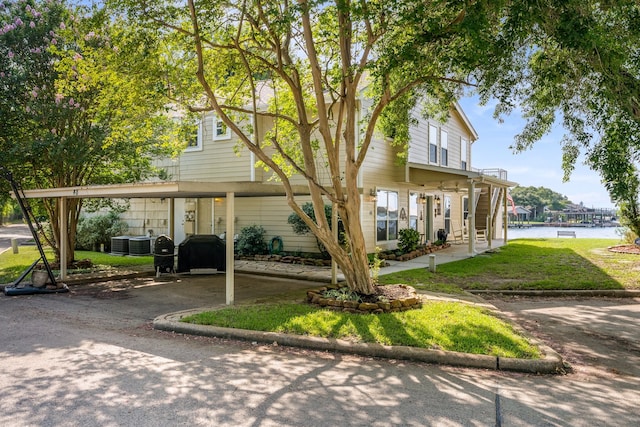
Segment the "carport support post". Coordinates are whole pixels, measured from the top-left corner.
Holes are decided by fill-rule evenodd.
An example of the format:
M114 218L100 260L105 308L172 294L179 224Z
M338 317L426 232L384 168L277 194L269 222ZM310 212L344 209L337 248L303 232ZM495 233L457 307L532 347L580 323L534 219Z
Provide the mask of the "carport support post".
M226 226L226 305L234 305L234 225L235 211L234 204L235 196L233 192L228 192L226 195L226 219L227 217Z
M60 229L59 244L60 270L60 279L65 280L67 276L67 262L66 264L67 256L68 241L67 224L67 197L60 197L58 201L59 203L59 225Z

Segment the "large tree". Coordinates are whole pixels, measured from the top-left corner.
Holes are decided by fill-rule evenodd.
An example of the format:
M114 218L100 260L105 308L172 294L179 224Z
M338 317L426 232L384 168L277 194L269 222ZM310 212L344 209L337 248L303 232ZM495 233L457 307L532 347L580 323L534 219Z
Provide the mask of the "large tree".
M516 151L525 150L550 131L556 123L561 123L567 132L562 141L565 180L569 179L575 163L581 154L585 155L586 163L599 174L613 201L619 205L625 222L635 233L640 235L640 208L638 201L640 186L637 167L640 147L640 27L640 5L636 0L606 1L546 1L534 2L522 8L519 14L509 14L503 23L505 29L497 50L492 52L496 66L494 70L483 73L479 85L484 101L496 96L500 101L495 115L508 114L516 108L520 109L528 123L512 145ZM502 52L501 46L516 47L516 54Z
M615 108L628 117L636 107L626 87L637 88L637 64L626 66L637 51L636 39L638 6L633 1L607 2L568 0L517 1L411 0L392 1L370 0L298 1L280 0L188 0L185 7L170 1L113 0L149 30L149 35L163 44L167 81L165 91L193 112L213 111L239 138L241 142L283 183L291 209L307 224L341 268L351 289L364 293L375 292L369 274L360 214L361 197L356 179L369 151L377 125L400 146L408 141L409 112L420 100L426 114L444 116L463 88L477 86L484 100L496 95L501 102L498 113L505 113L521 104L532 119L515 145L522 149L546 133L558 109L572 134L582 137L585 129L605 123L583 100ZM290 177L294 173L307 179L316 220L305 213L293 194ZM323 211L326 203L335 204L344 226L345 248L335 240ZM273 128L259 135L258 118L272 120ZM567 166L574 160L571 143L567 142ZM620 36L614 43L607 40L611 35ZM590 71L602 63L597 75Z
M565 208L568 203L572 203L566 196L545 187L524 186L519 186L511 189L511 195L516 205L535 208L536 216L543 216L545 207L552 210L561 210Z
M368 294L373 292L360 215L361 195L358 186L358 174L369 152L379 118L384 115L404 118L401 122L386 121L385 129L394 135L396 144L407 143L407 110L419 99L431 100L431 111L445 116L462 83L467 83L468 71L475 68L479 50L486 41L482 29L489 21L498 26L500 17L489 13L484 3L403 1L257 1L188 1L185 8L170 2L117 1L124 5L135 21L147 24L151 34L162 39L166 46L167 90L173 98L195 112L214 111L264 166L273 172L285 187L289 206L306 224L339 265L352 290ZM292 173L307 179L315 216L307 215L293 194L291 180ZM336 206L344 228L345 245L340 245L334 237L324 211L326 203ZM270 120L274 125L264 133L256 134L258 118ZM197 78L195 87L189 77Z
M126 26L97 9L73 8L58 0L42 1L25 0L0 2L0 109L2 113L0 136L1 161L25 187L65 187L141 180L151 172L151 162L154 156L170 155L172 146L170 122L162 112L167 101L162 92L157 90L157 78L149 73L139 76L134 83L127 77L136 71L128 63L126 51L122 51L123 41L136 36L132 26ZM76 228L82 205L82 199L70 199L66 201L68 240L68 263L73 260ZM59 200L49 199L44 201L53 237L49 242L59 256ZM145 61L136 68L155 58L147 54Z

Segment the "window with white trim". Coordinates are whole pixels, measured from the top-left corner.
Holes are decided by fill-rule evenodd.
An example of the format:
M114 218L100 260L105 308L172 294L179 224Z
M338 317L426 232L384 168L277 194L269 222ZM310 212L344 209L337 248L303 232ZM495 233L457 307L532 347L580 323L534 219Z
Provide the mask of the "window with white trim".
M376 213L376 225L377 229L376 240L381 241L397 240L398 236L398 192L383 190L377 190Z
M419 231L418 228L418 219L419 205L418 200L419 194L412 192L409 195L409 228Z
M203 147L203 122L200 118L197 122L197 127L195 132L187 142L187 146L184 151L202 151Z
M469 197L467 196L463 196L462 199L463 210L462 215L463 213L462 222L463 226L466 227L466 221L468 217L469 213Z
M440 135L441 157L441 165L444 166L448 166L448 132L444 130L440 129Z
M461 138L460 146L461 160L461 169L463 170L467 170L467 156L468 142L465 138Z
M444 219L445 229L447 233L451 233L451 197L449 196L445 196L444 199Z
M217 116L213 116L213 140L227 140L231 138L231 131L229 127L225 124L223 120L219 119Z
M429 162L432 164L438 164L438 155L437 132L437 127L429 124Z

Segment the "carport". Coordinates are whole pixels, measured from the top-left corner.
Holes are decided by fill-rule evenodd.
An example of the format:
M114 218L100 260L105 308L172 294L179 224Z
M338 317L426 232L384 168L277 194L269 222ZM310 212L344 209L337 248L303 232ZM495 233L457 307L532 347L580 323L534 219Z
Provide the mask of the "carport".
M234 201L236 197L251 197L282 196L286 195L282 184L268 184L253 182L214 182L174 181L172 182L157 182L67 187L44 189L24 190L24 197L31 199L58 199L61 207L60 214L60 242L66 243L60 245L60 259L66 259L67 252L66 199L75 198L164 198L170 200L169 211L170 217L168 223L172 225L175 214L175 198L226 198L226 212L227 218L235 218L235 212ZM226 302L229 306L234 303L234 249L233 238L226 238ZM307 186L292 186L293 195L308 195L309 191ZM234 221L226 221L226 236L235 236L235 226ZM64 281L67 277L67 269L65 263L61 263L60 278ZM332 270L335 271L335 262Z

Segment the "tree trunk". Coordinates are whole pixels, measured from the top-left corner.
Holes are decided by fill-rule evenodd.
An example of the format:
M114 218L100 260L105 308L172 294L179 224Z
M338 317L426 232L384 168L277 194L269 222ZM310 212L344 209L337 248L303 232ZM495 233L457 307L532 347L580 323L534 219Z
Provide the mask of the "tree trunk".
M67 199L66 203L67 217L66 216L67 228L67 234L66 239L67 248L66 252L67 256L65 261L67 266L71 265L75 259L75 247L77 227L80 212L82 204L80 199ZM60 211L59 200L45 202L50 221L51 230L53 234L52 238L49 242L54 250L56 261L61 262L60 255L60 250L62 242L60 240Z

